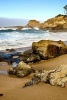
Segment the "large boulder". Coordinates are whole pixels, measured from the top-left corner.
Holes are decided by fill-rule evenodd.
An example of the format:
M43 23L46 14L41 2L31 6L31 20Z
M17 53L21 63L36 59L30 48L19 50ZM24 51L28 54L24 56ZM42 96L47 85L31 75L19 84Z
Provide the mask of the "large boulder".
M34 73L34 70L31 66L27 64L22 61L17 65L19 66L12 68L11 67L8 71L8 73L12 75L14 75L18 77L24 77L30 75L33 71Z
M67 53L67 46L63 43L65 42L59 41L46 40L42 40L38 42L33 42L32 45L33 53L37 54L38 55L43 59L46 59L56 57Z

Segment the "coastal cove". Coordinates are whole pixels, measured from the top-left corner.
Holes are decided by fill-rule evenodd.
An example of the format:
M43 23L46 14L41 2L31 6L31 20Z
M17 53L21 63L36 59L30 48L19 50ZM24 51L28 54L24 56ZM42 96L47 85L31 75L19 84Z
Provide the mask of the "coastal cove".
M19 0L0 0L0 100L67 100L67 0Z

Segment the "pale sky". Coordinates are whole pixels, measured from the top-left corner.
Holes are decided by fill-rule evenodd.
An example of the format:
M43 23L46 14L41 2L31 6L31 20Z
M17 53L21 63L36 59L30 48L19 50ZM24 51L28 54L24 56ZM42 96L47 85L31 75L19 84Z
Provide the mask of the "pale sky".
M63 8L67 3L67 0L0 0L0 17L12 18L25 19L30 19L43 20L43 21L49 18L51 18L59 14L63 14L64 13Z

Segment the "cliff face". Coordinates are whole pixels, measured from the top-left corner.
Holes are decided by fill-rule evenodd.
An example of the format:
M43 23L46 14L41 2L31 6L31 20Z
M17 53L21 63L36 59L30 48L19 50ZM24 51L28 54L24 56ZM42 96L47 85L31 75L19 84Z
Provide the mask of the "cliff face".
M49 19L43 23L41 23L38 21L34 20L30 20L28 24L27 25L27 26L32 28L37 27L41 29L55 30L67 30L67 16L65 15L57 15L56 17Z
M67 16L63 15L59 15L53 18L49 19L42 24L41 26L43 29L47 28L45 29L57 29L55 30L67 29Z

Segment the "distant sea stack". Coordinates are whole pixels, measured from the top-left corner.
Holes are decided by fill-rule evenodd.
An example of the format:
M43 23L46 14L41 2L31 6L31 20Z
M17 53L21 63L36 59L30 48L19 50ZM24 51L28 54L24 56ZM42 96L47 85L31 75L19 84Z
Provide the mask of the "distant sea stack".
M40 21L34 20L30 20L26 26L26 27L35 28L35 27L39 28L43 30L48 30L53 31L57 30L58 31L67 31L67 16L66 15L62 15L60 14L58 15L53 18L49 19L43 23L38 22Z
M40 28L41 23L39 21L35 20L30 20L26 26L32 28L36 28L34 27Z

